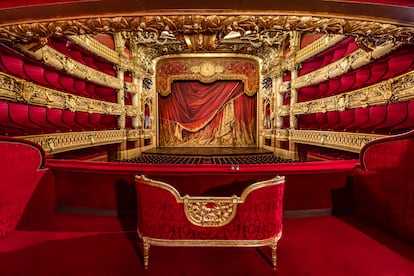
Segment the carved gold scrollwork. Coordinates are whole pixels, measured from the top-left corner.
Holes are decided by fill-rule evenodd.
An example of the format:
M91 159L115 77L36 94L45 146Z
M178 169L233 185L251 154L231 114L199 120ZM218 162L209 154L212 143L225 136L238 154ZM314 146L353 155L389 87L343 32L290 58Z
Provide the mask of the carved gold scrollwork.
M237 207L237 197L235 196L232 198L212 199L191 198L187 196L184 199L184 209L188 220L192 223L198 226L207 227L217 227L225 225L231 222L234 217L236 213Z

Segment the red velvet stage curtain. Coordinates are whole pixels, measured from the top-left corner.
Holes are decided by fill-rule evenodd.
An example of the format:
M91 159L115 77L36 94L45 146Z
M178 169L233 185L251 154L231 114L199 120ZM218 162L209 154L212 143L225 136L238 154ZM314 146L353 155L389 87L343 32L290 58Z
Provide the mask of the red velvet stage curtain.
M251 146L255 145L256 139L256 96L247 96L243 90L243 83L240 81L218 81L211 84L204 84L197 81L179 81L172 84L171 94L165 97L159 96L158 106L160 125L160 146L230 146L234 145L243 146Z

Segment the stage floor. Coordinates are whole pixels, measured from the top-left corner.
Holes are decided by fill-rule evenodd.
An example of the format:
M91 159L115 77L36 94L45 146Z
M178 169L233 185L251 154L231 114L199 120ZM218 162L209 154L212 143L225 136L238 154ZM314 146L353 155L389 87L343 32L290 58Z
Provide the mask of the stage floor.
M187 156L204 156L206 157L221 156L250 155L272 154L272 152L261 148L253 147L159 147L153 149L142 152L143 155L147 154L156 155L164 155Z

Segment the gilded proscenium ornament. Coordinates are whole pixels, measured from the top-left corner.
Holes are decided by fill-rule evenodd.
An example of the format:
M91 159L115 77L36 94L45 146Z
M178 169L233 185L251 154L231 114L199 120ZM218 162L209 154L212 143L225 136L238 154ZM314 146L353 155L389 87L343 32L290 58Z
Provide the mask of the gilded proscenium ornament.
M40 145L44 149L47 154L51 154L84 148L86 147L102 145L109 144L120 143L126 139L126 134L125 130L106 130L104 131L93 131L75 132L55 133L20 137L20 138L31 141Z
M307 130L289 130L289 141L293 142L319 146L359 153L362 147L369 141L377 138L384 137L384 135L368 134L357 133L343 132L325 131Z
M315 100L304 102L296 103L293 107L292 111L297 115L309 113L317 113L331 111L342 111L346 109L363 108L368 106L379 105L396 102L406 101L414 99L414 71L411 71L403 75L390 79L381 82L367 87L333 96Z
M81 111L91 113L95 113L115 115L121 114L122 110L120 104L102 101L70 94L62 92L35 84L19 78L2 73L0 73L0 99L33 105L42 106L49 108L64 109L68 109L71 111Z

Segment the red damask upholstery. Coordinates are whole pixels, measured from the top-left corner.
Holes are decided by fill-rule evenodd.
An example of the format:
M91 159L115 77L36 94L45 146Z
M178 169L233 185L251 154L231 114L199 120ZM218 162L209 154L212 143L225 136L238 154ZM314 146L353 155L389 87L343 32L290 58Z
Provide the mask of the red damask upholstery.
M155 181L142 176L137 176L135 180L138 206L138 232L144 243L144 253L145 267L148 267L149 245L170 246L261 246L270 245L274 251L272 255L273 266L276 266L276 246L282 230L282 213L284 182L284 177L279 177L266 181L254 183L247 187L240 196L224 197L201 196L193 197L187 195L182 197L176 189L165 182ZM228 200L229 203L223 203L222 200Z

